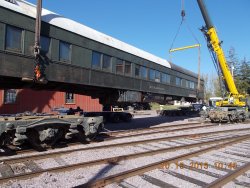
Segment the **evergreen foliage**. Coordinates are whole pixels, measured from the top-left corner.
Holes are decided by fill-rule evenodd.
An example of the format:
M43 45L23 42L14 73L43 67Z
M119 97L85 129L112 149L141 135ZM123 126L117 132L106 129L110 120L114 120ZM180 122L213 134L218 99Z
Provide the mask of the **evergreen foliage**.
M227 60L228 66L231 71L234 78L235 83L239 93L244 94L250 94L250 61L245 58L245 57L241 60L239 60L238 56L234 48L232 46L228 52ZM223 97L221 90L222 89L220 85L219 77L214 75L209 75L207 74L202 76L204 80L204 93L205 99L207 102L210 97L220 96Z

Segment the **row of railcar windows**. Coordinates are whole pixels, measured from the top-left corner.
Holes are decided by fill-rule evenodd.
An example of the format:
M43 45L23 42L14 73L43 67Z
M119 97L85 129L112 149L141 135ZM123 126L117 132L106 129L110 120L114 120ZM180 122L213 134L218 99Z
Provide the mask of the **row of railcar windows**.
M171 75L156 70L147 68L147 67L136 64L135 65L134 76L138 78L159 82L163 83L170 84L171 79ZM108 55L93 51L92 54L92 68L97 69L109 71L111 72L112 70L112 57ZM118 74L130 76L132 75L132 69L131 67L132 63L118 58L115 63L115 68L116 74ZM189 88L194 89L194 82L183 79L176 77L176 83L175 83L177 86L181 86ZM186 85L183 84L184 80L186 83Z
M5 47L6 50L13 51L21 53L23 52L23 45L24 41L23 40L24 30L13 26L7 25L6 28ZM64 62L70 62L71 60L71 44L70 44L66 42L60 41L59 46L59 61ZM41 36L40 41L41 50L41 54L46 54L49 52L50 48L51 38L43 36Z
M6 28L5 49L13 51L22 53L23 45L23 40L24 30L13 26L7 25ZM168 74L152 69L142 66L136 64L134 73L135 77L143 79L147 79L152 81L170 84L171 76ZM108 55L93 51L92 56L92 68L112 72L112 57ZM59 61L64 62L70 62L71 60L72 45L69 43L60 40L59 45ZM116 59L115 66L116 73L118 74L130 76L132 75L132 63L121 59ZM40 44L41 46L41 53L45 54L49 53L51 40L49 37L41 36ZM193 89L195 88L195 83L191 81L186 80L186 84L181 83L185 80L177 77L176 78L175 85Z

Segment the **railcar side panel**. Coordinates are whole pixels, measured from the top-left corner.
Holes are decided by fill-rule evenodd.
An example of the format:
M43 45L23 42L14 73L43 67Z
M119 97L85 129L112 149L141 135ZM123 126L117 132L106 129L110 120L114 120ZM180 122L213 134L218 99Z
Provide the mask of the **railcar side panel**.
M171 69L121 50L112 47L57 27L44 22L42 22L42 28L41 35L50 38L49 51L43 55L42 61L47 79L51 82L67 84L68 83L73 84L82 85L82 91L87 89L83 86L91 86L103 88L111 88L123 90L130 90L163 94L169 96L178 96L195 98L196 94L197 75L176 65L171 64ZM0 6L0 75L19 78L28 77L33 78L34 74L34 61L33 52L35 20L27 16L12 11ZM14 52L10 50L5 49L6 26L14 26L22 29L22 36L23 38L22 51L18 52ZM99 70L92 68L92 55L94 51L111 57L111 66L109 70L102 70L101 66ZM163 83L149 80L149 68L170 75L170 83ZM131 63L131 75L120 74L116 73L116 63L118 59ZM60 42L67 42L70 46L70 59L64 62L60 61ZM147 79L139 78L135 78L135 72L136 66L144 66L147 70ZM193 82L194 88L189 87L189 82ZM203 81L201 81L201 89L203 89ZM181 83L176 84L178 78ZM203 94L200 94L201 98L203 98Z

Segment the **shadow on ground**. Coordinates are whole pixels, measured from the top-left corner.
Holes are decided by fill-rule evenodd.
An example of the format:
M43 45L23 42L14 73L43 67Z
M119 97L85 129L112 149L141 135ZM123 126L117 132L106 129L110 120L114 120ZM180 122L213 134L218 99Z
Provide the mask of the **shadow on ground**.
M161 116L155 115L142 117L144 116L142 114L140 117L136 116L129 122L111 123L106 123L105 125L105 129L107 129L111 131L124 130L134 129L139 128L148 128L154 126L161 125L159 124L169 123L177 121L186 120L185 122L187 122L188 119L194 118L194 116L190 117L184 116L171 117L165 116Z

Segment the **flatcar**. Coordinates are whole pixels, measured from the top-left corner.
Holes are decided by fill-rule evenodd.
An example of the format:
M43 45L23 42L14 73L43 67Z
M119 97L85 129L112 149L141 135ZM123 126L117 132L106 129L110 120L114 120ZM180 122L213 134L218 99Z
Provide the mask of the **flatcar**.
M170 100L183 98L187 101L195 101L197 97L197 74L182 68L165 60L90 28L86 26L44 9L42 11L41 41L42 67L48 83L43 85L32 84L22 81L34 77L34 56L33 52L36 9L35 5L22 0L2 0L0 3L0 53L1 57L0 62L0 78L1 88L13 88L28 87L36 89L44 89L62 91L68 91L88 95L94 98L99 98L102 104L111 104L119 99L124 100L129 97L136 102L159 100ZM201 89L197 98L203 99L203 80L201 80ZM134 97L131 98L131 92Z

